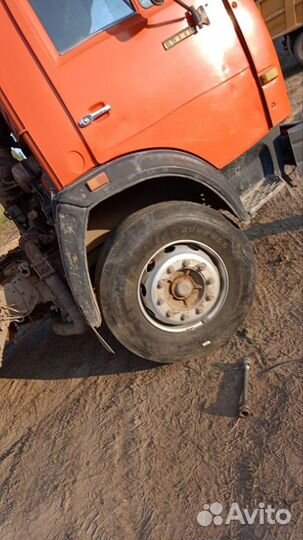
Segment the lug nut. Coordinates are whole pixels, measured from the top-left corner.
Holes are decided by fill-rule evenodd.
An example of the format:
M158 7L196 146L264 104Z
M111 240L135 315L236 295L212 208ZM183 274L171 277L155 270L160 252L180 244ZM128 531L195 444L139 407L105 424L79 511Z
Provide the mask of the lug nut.
M196 315L198 315L202 314L202 309L200 308L196 308L195 311Z
M206 284L207 286L215 284L214 283L214 282L213 278L209 278L208 280L207 278Z
M185 321L186 319L186 314L182 313L184 314L181 314L180 319L181 321Z
M172 311L167 311L166 313L166 317L169 318L173 315Z
M174 267L173 266L169 266L167 269L167 273L170 274L174 272Z
M211 295L207 295L206 298L206 302L208 302L212 300L213 298L213 296Z
M159 282L158 280L157 287L159 289L163 288L164 283L163 280L160 280Z
M187 268L189 265L189 261L185 260L182 262L182 264L183 268Z
M159 306L163 304L163 300L162 299L158 299L157 301L157 305Z
M206 268L206 264L204 263L200 263L202 264L199 264L196 266L196 270L199 272L204 271Z

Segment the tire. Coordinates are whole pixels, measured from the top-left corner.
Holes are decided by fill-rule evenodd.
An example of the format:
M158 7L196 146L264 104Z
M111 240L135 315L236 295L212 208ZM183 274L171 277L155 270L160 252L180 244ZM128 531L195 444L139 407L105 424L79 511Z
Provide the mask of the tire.
M292 51L295 58L300 65L303 66L303 32L299 32L301 33L297 34L293 41L292 47Z
M118 341L135 354L149 360L164 363L176 362L206 354L221 346L236 330L244 320L253 299L255 278L254 257L251 247L245 234L215 210L195 203L178 201L158 203L132 214L115 231L100 255L96 273L96 292L105 323ZM161 317L166 317L168 313L163 311L163 301L157 300L150 311L150 296L156 295L161 284L164 306L169 302L174 305L170 314L175 320L163 323ZM163 272L167 278L157 281L157 272ZM196 266L195 257L207 262ZM165 270L168 261L174 261L174 265ZM181 264L170 257L180 258ZM169 282L168 271L173 272ZM185 316L189 321L180 322ZM186 312L180 315L184 305Z

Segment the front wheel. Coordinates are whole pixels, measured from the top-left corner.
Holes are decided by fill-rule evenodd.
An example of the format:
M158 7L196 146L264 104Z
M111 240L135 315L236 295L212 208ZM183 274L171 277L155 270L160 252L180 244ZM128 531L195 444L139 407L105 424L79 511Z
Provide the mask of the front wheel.
M159 362L175 362L195 357L219 347L233 334L246 315L253 297L254 287L254 259L252 249L245 234L215 210L195 203L178 201L155 204L137 212L126 219L116 230L100 255L96 278L96 290L104 319L111 332L127 349L144 358Z

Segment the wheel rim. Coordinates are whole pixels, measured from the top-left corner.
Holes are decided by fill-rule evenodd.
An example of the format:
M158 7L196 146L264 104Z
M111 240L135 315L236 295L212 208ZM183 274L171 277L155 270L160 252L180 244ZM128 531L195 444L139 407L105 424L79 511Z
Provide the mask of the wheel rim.
M228 272L222 259L212 248L200 242L189 240L182 240L165 245L153 255L142 270L138 284L138 299L141 311L147 320L154 326L167 332L183 332L205 324L214 318L222 308L228 292L229 283Z

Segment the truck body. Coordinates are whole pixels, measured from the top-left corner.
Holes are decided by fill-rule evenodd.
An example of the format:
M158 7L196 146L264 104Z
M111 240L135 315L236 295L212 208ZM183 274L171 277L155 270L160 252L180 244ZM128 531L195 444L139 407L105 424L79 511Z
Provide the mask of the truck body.
M257 0L261 12L273 39L284 37L285 39L285 43L290 53L295 56L299 63L303 64L303 40L302 36L303 22L303 0Z
M1 0L0 5L0 201L20 232L20 246L0 260L0 354L19 326L51 313L55 333L62 335L80 334L90 329L108 350L114 350L103 337L103 326L127 348L142 357L167 362L194 357L200 350L210 351L222 344L243 320L253 297L254 279L252 251L240 227L281 183L283 139L278 125L290 115L289 101L277 54L258 8L252 0L216 0L186 8L185 2L137 0L81 0L54 2L35 0ZM12 145L21 149L25 159L17 163L11 156Z

